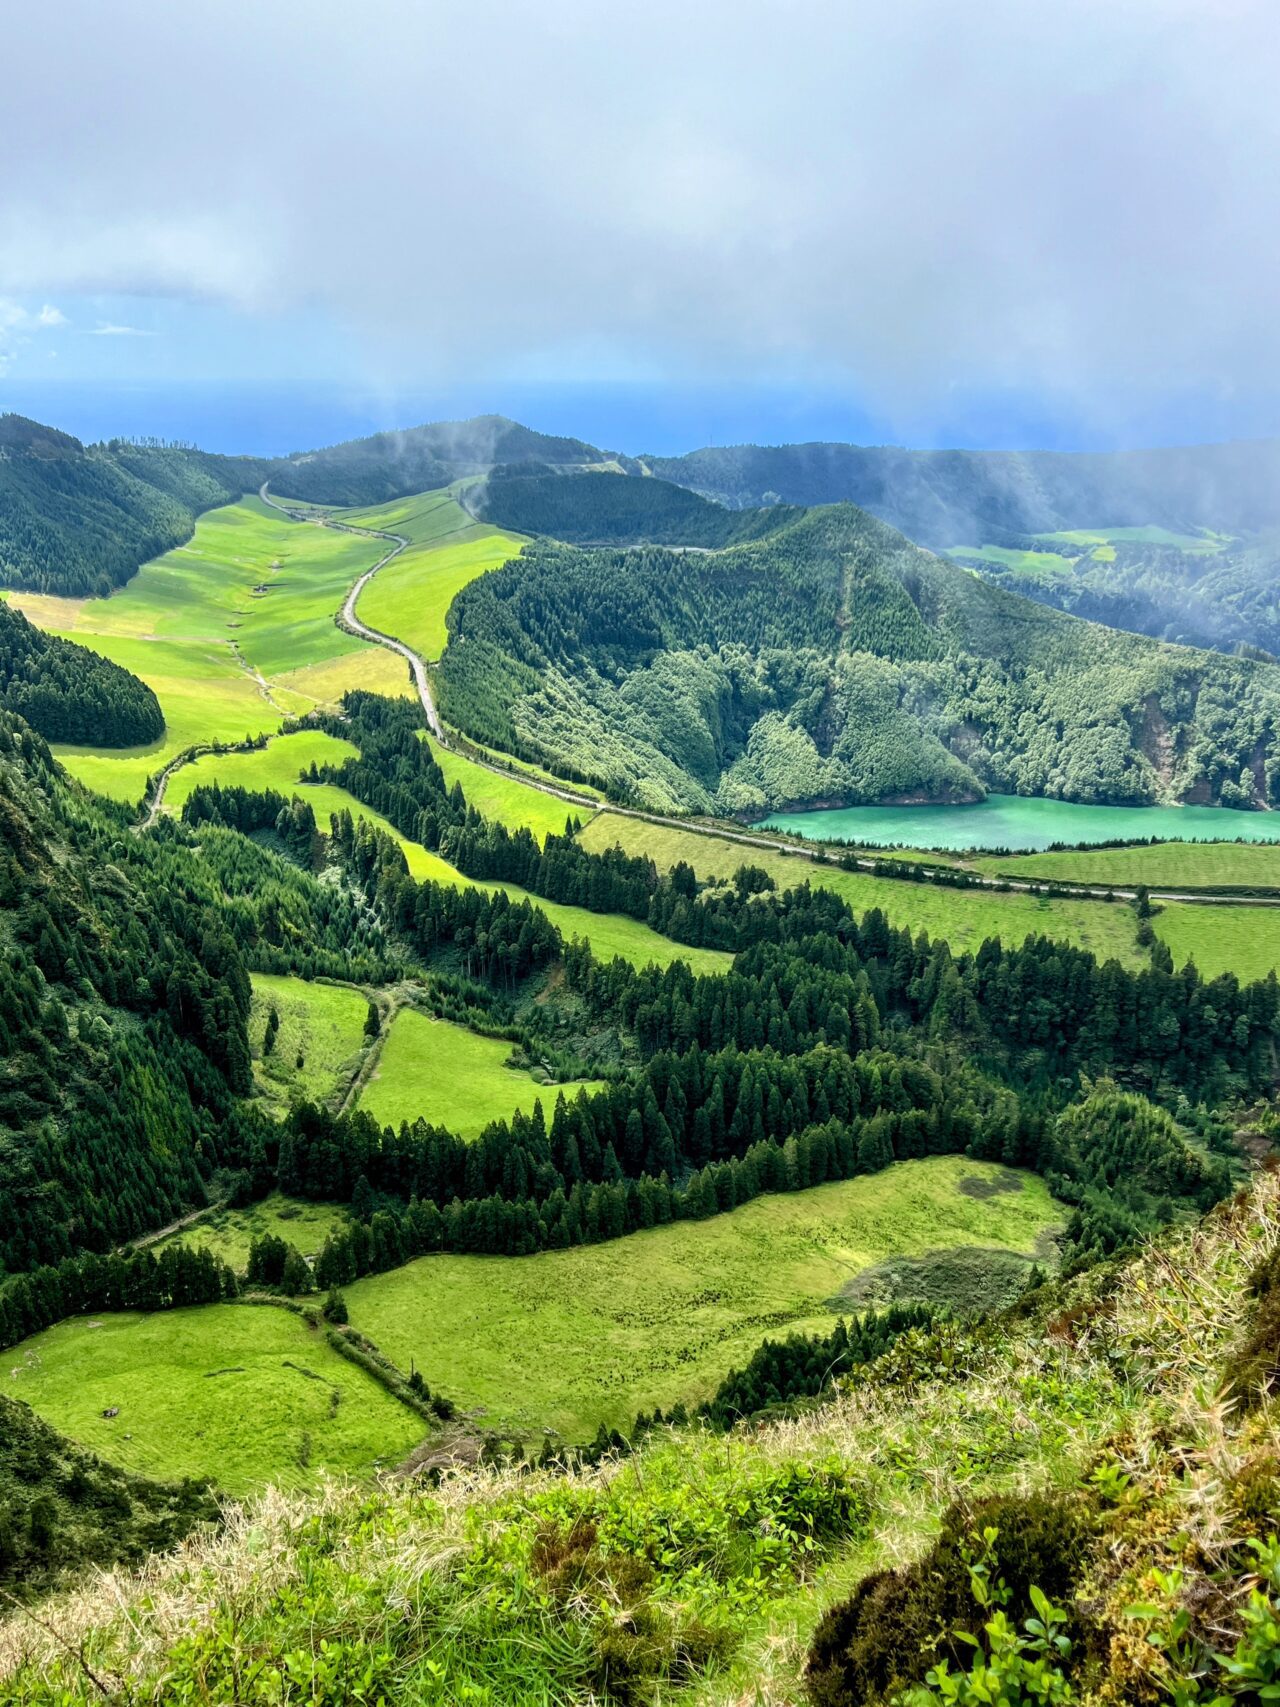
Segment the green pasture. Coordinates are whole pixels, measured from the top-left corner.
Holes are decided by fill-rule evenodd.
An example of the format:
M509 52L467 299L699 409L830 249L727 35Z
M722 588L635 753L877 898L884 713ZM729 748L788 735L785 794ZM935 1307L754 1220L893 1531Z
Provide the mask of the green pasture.
M397 1128L420 1117L430 1124L442 1126L464 1138L476 1137L492 1121L509 1119L517 1110L531 1114L535 1101L541 1099L548 1122L560 1087L540 1083L527 1070L507 1065L514 1045L504 1040L481 1036L463 1027L402 1007L393 1019L373 1073L360 1094L360 1106L381 1123ZM580 1081L563 1087L567 1096L600 1088L600 1081Z
M402 1461L427 1432L421 1420L360 1369L329 1347L322 1332L281 1308L229 1304L144 1314L133 1313L71 1318L5 1353L4 1392L25 1401L59 1431L129 1470L161 1478L208 1476L232 1494L270 1483L288 1486L311 1484L326 1472L367 1476Z
M403 671L386 662L390 655L340 631L332 620L349 586L383 551L379 542L288 520L251 498L204 515L189 542L144 565L127 585L106 599L68 599L29 594L13 600L35 624L85 644L129 668L156 691L167 723L164 738L145 749L59 748L58 755L80 781L119 800L137 800L148 778L189 745L214 740L232 741L278 729L283 717L335 701L348 686L386 682L391 691L403 691Z
M1158 937L1168 945L1176 968L1192 960L1206 978L1230 972L1244 983L1264 978L1273 971L1280 975L1280 908L1266 906L1163 903L1152 922Z
M348 1223L347 1211L339 1206L289 1199L277 1193L243 1208L212 1208L198 1221L153 1243L156 1251L166 1245L180 1242L193 1248L207 1248L242 1276L246 1269L250 1245L257 1239L273 1235L292 1245L305 1257L315 1257L331 1233L344 1229Z
M760 1200L706 1221L676 1223L608 1243L522 1257L430 1256L345 1289L352 1321L403 1368L413 1359L431 1384L477 1415L482 1426L536 1436L546 1426L573 1440L588 1437L600 1422L626 1428L639 1410L700 1401L766 1337L831 1329L831 1301L858 1275L887 1258L965 1247L1029 1253L1062 1215L1041 1178L1023 1174L1020 1190L976 1198L958 1189L965 1178L993 1178L1000 1170L956 1156L901 1163L875 1175Z
M294 1100L325 1102L346 1089L358 1066L369 999L355 987L304 980L298 977L253 973L253 1000L249 1026L256 1084L280 1113ZM270 1010L274 1007L280 1019L272 1053L262 1052Z
M1153 845L1056 851L1014 856L989 856L972 861L976 869L1026 880L1048 880L1091 884L1213 890L1244 887L1280 887L1280 843L1161 842Z
M857 915L879 907L893 925L948 941L956 951L976 950L986 938L997 937L1010 944L1020 943L1030 934L1045 934L1135 966L1142 963L1131 910L1121 905L1082 899L1053 899L1012 892L956 889L857 872L721 838L617 816L604 810L583 831L580 840L589 850L600 851L619 843L628 853L652 857L663 871L684 859L703 879L728 878L743 864L761 867L773 877L781 890L806 883L834 890Z
M1193 535L1170 530L1160 525L1149 524L1141 526L1072 530L1038 534L1037 538L1081 546L1085 548L1121 544L1137 544L1162 546L1193 554L1208 554L1220 551L1227 537L1206 532Z
M426 494L373 509L344 512L343 520L406 535L415 542L374 577L361 594L356 612L369 626L404 641L427 660L439 659L448 641L445 616L456 594L480 575L518 554L524 539L473 521L447 492Z
M572 815L584 822L591 816L591 808L573 806L526 783L517 776L496 773L462 755L450 751L431 741L431 751L449 786L459 782L466 799L484 818L504 823L511 830L527 826L542 843L548 834L563 834L567 819Z
M1033 571L1040 575L1068 578L1074 573L1074 561L1055 553L1006 548L990 545L975 546L962 545L948 548L947 555L966 560L977 560L1017 572Z

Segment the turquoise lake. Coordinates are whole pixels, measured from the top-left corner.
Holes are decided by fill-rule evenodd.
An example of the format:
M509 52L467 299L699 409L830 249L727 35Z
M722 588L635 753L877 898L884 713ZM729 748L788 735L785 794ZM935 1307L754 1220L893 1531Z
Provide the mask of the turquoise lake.
M776 814L760 821L754 828L770 828L811 839L955 851L997 849L1040 852L1054 844L1094 844L1129 839L1280 841L1280 812L1240 812L1210 807L1134 807L1084 805L1045 799L993 795L973 805L920 805L870 806Z

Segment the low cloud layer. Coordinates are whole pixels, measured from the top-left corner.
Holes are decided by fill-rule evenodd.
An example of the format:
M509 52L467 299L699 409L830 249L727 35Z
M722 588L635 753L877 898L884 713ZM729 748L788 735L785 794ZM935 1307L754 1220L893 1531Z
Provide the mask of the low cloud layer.
M1044 392L1096 413L1167 395L1280 392L1280 102L1280 34L1269 0L1072 0L1056 7L1006 0L959 8L948 0L667 0L630 10L573 0L536 8L510 0L251 3L176 8L157 0L68 0L6 21L6 98L0 108L0 296L58 300L109 292L227 303L256 317L327 311L351 332L373 376L805 377L850 386L888 412L972 386Z

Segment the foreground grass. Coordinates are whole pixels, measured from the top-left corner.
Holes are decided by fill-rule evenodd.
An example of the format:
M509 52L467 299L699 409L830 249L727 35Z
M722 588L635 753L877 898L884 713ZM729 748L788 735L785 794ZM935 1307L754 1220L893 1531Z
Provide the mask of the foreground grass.
M585 827L580 839L585 847L598 852L617 844L630 853L651 857L663 871L683 859L704 879L729 878L743 863L761 867L773 877L780 890L808 883L840 894L856 915L879 907L892 924L948 941L956 951L976 950L987 938L998 937L1008 944L1018 944L1034 933L1059 938L1094 953L1101 960L1114 957L1130 967L1141 964L1131 910L1103 902L951 888L873 876L715 837L624 818L604 811Z
M983 1342L958 1333L900 1345L880 1371L854 1379L839 1397L796 1418L722 1438L665 1430L634 1459L580 1472L481 1471L457 1474L429 1493L411 1482L369 1493L334 1485L300 1498L270 1494L232 1512L225 1534L201 1537L140 1573L103 1574L42 1609L39 1625L15 1616L0 1627L0 1667L14 1702L77 1707L108 1694L140 1706L184 1698L244 1701L234 1682L288 1662L299 1700L358 1700L363 1676L387 1699L436 1707L466 1699L483 1707L591 1707L628 1697L601 1661L644 1657L630 1699L683 1699L693 1707L792 1707L803 1698L804 1651L820 1612L870 1571L918 1557L951 1502L997 1492L1082 1488L1100 1464L1123 1493L1104 1519L1112 1545L1088 1613L1132 1634L1122 1608L1152 1594L1151 1564L1183 1563L1190 1605L1224 1608L1210 1574L1241 1526L1230 1492L1251 1465L1275 1463L1273 1402L1249 1418L1214 1399L1249 1310L1246 1276L1277 1242L1280 1182L1264 1174L1250 1200L1151 1248L1108 1284L1084 1276L1071 1331L1048 1334L1031 1318ZM1158 1662L1139 1637L1102 1650L1118 1669L1108 1701L1164 1699L1138 1672ZM785 1528L808 1539L796 1558L787 1551L771 1501L784 1486L803 1493L808 1519ZM614 1562L588 1551L579 1574L555 1574L566 1552L554 1542L588 1523ZM679 1612L719 1637L710 1648L658 1639ZM651 1640L642 1655L624 1645L620 1606ZM834 1525L831 1496L840 1485L855 1491Z
M996 1175L990 1166L950 1156L896 1164L883 1173L754 1202L703 1222L680 1222L605 1244L519 1257L430 1256L347 1289L351 1321L404 1369L413 1358L432 1384L467 1408L482 1407L482 1425L533 1435L548 1426L570 1439L588 1438L600 1422L626 1428L639 1410L700 1401L769 1334L831 1329L831 1302L856 1275L891 1255L909 1256L960 1245L1031 1253L1039 1236L1062 1218L1042 1179L1025 1174L1019 1190L978 1200L959 1191L963 1179Z
M5 1392L24 1400L62 1432L130 1470L158 1477L209 1476L233 1493L264 1485L309 1486L325 1470L366 1476L405 1457L425 1433L423 1423L361 1369L341 1357L300 1317L283 1309L230 1304L141 1315L133 1313L67 1320L6 1354Z
M327 1102L344 1091L359 1064L369 997L355 987L305 980L290 976L253 973L253 1003L249 1025L255 1081L267 1100L281 1113L295 1100ZM271 1053L264 1052L265 1031L273 1007L279 1018L279 1027Z
M360 1095L360 1106L383 1124L395 1127L419 1117L465 1138L475 1137L492 1121L507 1119L518 1110L529 1114L540 1098L549 1121L558 1088L537 1082L528 1071L507 1065L513 1046L505 1040L484 1037L451 1023L403 1007L393 1019L373 1073ZM599 1081L585 1081L564 1087L566 1095L574 1096L582 1083L589 1092L600 1088Z

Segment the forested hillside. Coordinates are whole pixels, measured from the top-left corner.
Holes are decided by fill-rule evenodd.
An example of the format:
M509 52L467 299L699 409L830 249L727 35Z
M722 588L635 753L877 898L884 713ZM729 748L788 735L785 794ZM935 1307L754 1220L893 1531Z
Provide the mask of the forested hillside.
M47 741L110 747L127 747L157 741L166 727L159 703L152 689L127 670L83 646L45 633L0 599L0 707L22 716Z
M1280 676L1268 666L1170 647L1069 619L924 551L850 504L799 514L770 538L715 553L585 551L543 542L465 589L455 601L439 681L443 713L474 736L656 807L751 814L788 804L979 798L985 789L1109 802L1183 799L1246 806L1278 799Z
M465 421L436 423L373 436L294 456L272 465L270 476L277 491L292 497L317 503L362 506L381 504L397 497L447 485L464 476L482 474L498 464L587 465L608 462L609 455L577 439L541 434L501 416L484 416Z
M918 450L821 442L770 447L751 445L702 449L677 457L644 457L644 464L652 473L730 505L856 503L923 544L939 547L1001 539L1002 534L1157 524L1183 532L1199 527L1242 534L1280 525L1280 439L1155 450L1093 453Z
M189 539L198 513L229 501L263 477L250 462L181 448L134 445L121 441L86 448L74 437L12 414L0 416L0 585L51 593L103 596L129 579L142 562Z
M578 544L675 544L716 549L771 534L794 518L794 512L783 505L771 510L730 511L683 487L658 479L633 479L595 474L558 474L549 470L517 464L494 468L473 494L464 494L464 502L478 518L520 533L544 535Z

